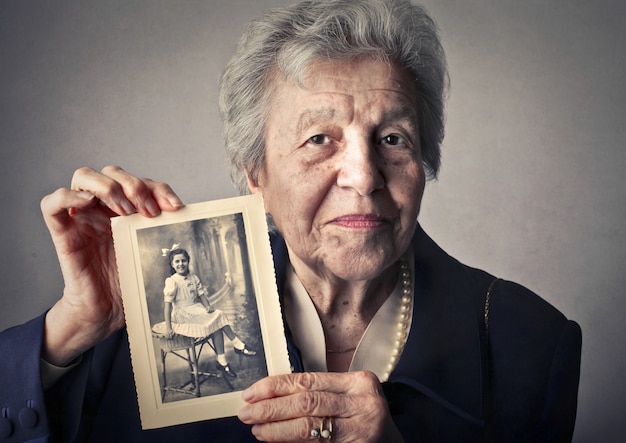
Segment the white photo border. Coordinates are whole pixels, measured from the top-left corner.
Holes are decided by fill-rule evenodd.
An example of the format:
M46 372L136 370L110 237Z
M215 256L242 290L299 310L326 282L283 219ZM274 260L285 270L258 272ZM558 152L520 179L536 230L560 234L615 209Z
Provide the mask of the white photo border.
M256 301L268 375L282 374L291 372L276 282L267 224L262 197L257 194L187 205L174 213L165 212L153 219L137 215L112 218L112 228L130 347L132 364L142 425L143 430L225 417L234 416L244 404L239 391L167 403L162 402L160 381L157 366L139 254L137 231L145 228L168 225L235 214L242 214L251 275Z

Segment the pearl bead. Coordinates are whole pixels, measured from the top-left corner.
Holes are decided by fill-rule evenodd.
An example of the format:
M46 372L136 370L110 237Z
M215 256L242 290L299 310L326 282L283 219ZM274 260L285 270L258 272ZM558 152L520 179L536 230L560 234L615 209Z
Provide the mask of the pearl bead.
M323 439L328 439L330 436L330 431L326 429L323 429L320 434Z

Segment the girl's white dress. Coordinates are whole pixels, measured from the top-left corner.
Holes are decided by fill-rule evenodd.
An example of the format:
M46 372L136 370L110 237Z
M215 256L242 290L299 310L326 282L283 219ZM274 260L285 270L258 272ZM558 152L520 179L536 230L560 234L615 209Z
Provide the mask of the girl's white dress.
M190 337L201 338L208 336L229 324L227 316L221 311L216 309L213 313L208 313L200 301L199 296L206 295L206 290L196 275L190 274L183 276L175 274L165 279L164 294L164 301L172 303L172 314L171 319L173 331L178 334Z

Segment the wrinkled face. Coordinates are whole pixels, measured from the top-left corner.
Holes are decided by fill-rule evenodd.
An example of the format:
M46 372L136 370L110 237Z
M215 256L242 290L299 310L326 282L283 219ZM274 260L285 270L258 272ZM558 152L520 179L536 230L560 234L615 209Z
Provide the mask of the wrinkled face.
M177 274L184 276L188 275L189 267L189 261L184 254L175 254L171 260L171 267L175 270Z
M418 111L412 96L413 86L408 74L392 65L369 59L349 61L317 61L307 73L302 86L278 79L266 128L266 144L265 163L256 182L249 180L251 191L263 193L267 211L284 237L294 266L299 262L320 275L329 274L345 280L364 280L374 278L391 265L407 250L415 228L425 181L419 142Z

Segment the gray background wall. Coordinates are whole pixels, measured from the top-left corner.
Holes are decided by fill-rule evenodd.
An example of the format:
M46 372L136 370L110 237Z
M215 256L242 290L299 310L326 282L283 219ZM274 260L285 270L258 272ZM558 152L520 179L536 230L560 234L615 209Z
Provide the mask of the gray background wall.
M441 179L428 185L420 221L429 233L453 255L470 264L527 285L581 324L584 336L579 415L575 441L616 441L626 433L626 383L624 274L626 240L624 226L626 188L622 173L626 168L625 142L626 2L605 0L538 1L490 0L475 1L427 0L425 4L439 22L449 59L452 83ZM155 0L58 1L4 0L0 1L0 144L1 270L0 329L23 322L48 308L61 294L62 285L54 253L39 213L39 198L58 187L68 186L73 170L84 164L98 169L107 164L119 164L137 174L168 182L187 203L235 195L225 171L216 105L216 82L246 21L270 6L286 4L284 0L175 1Z

